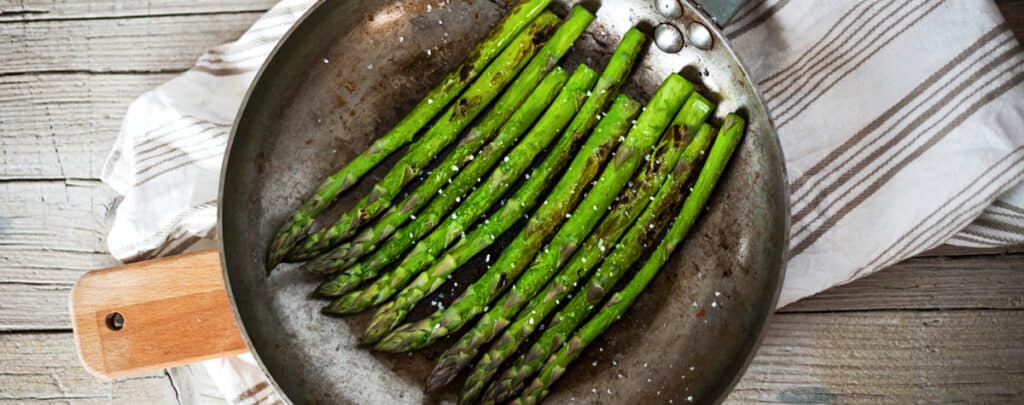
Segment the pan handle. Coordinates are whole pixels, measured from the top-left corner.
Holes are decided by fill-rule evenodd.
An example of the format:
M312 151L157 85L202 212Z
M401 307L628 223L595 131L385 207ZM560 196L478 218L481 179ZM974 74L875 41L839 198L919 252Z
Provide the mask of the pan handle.
M70 309L76 346L85 368L96 376L109 379L246 352L247 346L240 334L225 290L219 254L215 249L195 253L147 261L90 272L79 279L71 292Z

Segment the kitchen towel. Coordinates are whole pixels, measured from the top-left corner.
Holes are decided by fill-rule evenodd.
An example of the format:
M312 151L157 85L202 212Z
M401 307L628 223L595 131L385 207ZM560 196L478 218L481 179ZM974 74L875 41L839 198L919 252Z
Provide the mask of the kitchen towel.
M759 88L776 125L786 158L792 205L790 261L779 306L850 281L943 244L964 248L993 248L1024 242L1024 52L995 5L988 1L751 1L725 30ZM128 109L121 132L104 167L103 180L123 196L107 241L112 255L126 261L178 253L215 236L217 188L221 162L231 124L254 74L282 35L315 1L284 0L271 9L236 41L208 50L191 70L138 98ZM280 400L249 355L206 362L206 366L228 399L237 403L272 403ZM447 2L439 0L433 9L438 10Z

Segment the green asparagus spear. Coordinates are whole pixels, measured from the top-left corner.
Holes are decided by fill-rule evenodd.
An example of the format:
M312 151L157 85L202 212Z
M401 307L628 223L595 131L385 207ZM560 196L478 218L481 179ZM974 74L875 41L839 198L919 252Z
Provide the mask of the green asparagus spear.
M615 247L592 277L552 319L549 327L488 389L483 402L503 402L519 392L550 355L559 347L599 304L608 292L643 254L649 244L657 241L657 237L668 224L681 202L685 193L681 192L686 183L685 177L673 175L662 185L654 199ZM711 137L712 129L705 125L699 132L706 132L697 136L707 139Z
M643 49L647 39L643 33L634 28L627 31L590 96L566 130L568 137L563 136L554 150L560 151L561 160L554 161L548 166L554 171L560 170L568 160L572 147L593 129L601 113L617 92L632 69L633 64ZM456 253L452 255L457 267L490 244L487 239L471 239L471 243L459 243L451 250ZM500 234L512 224L509 220L514 221L522 214L517 213L487 226L479 231L492 235ZM316 263L311 263L306 266L317 267ZM511 207L506 210L520 210ZM385 265L391 262L386 262L380 265ZM539 183L533 187L540 187ZM502 214L511 214L509 211Z
M536 267L547 265L537 258L529 271L516 283L516 287L479 320L474 327L442 355L427 385L436 389L452 380L460 369L475 357L479 348L500 333L506 325L510 325L492 349L485 354L467 380L461 398L462 402L474 401L501 364L516 350L524 339L532 333L538 322L530 322L530 319L543 320L572 289L575 284L599 263L604 254L606 244L613 245L637 218L671 172L681 173L691 167L710 142L711 132L700 138L694 135L713 108L712 104L697 93L693 93L675 119L652 158L634 181L634 189L625 191L618 199L615 206L577 252L565 263L560 259L557 264L562 270L540 295L532 295L542 284L526 285L527 275L538 274ZM510 300L513 293L533 296L526 309L512 322L520 307ZM577 210L586 209L586 205L581 203ZM552 272L558 268L552 267L548 270ZM676 164L683 166L676 170Z
M569 152L561 152L572 149L573 142L560 142L556 149L557 153L551 153L521 188L504 204L500 210L466 237L461 239L439 262L432 254L427 257L435 263L430 270L422 273L393 300L380 308L375 315L363 336L363 342L370 343L378 341L400 323L419 300L442 285L447 276L476 254L494 242L496 237L504 232L535 206L542 192L552 181L567 161ZM593 177L600 166L609 156L621 138L629 129L629 123L642 109L639 103L625 96L619 96L611 107L607 115L598 125L577 156L579 160L590 159L586 164L572 164L569 172L563 174L563 178ZM575 131L566 131L563 140L575 138Z
M543 78L565 54L594 18L593 14L581 6L574 6L562 25L535 56L484 117L482 121L465 135L460 142L415 190L399 205L370 228L363 231L348 249L349 252L361 251L387 237L434 197L448 181L459 173L456 168L463 168L474 160L476 153L496 135L499 129ZM391 204L383 201L379 204L366 207L355 217L355 210L341 218L333 225L309 236L289 255L291 259L305 260L317 256L342 240L353 235L360 221L353 218L370 218ZM454 206L456 196L448 193L448 208Z
M577 111L596 80L598 74L583 64L576 71L548 110L532 129L479 188L475 191L449 217L446 211L432 212L439 205L433 203L413 222L401 230L369 259L323 285L320 290L321 294L329 296L352 289L361 281L375 276L379 271L398 257L409 245L417 244L399 266L362 291L353 292L335 301L326 311L334 313L351 313L360 311L375 303L379 291L389 285L390 274L405 272L414 266L422 266L424 257L432 257L434 251L440 252L480 216L484 214L511 187L512 179L517 178L525 172L537 154L553 141ZM443 224L418 244L414 238L418 232L408 229L428 221L435 224L444 220Z
M365 342L375 342L401 322L410 310L422 297L438 288L449 274L492 243L496 235L502 234L522 216L531 209L541 190L547 189L550 179L550 174L559 171L569 160L569 150L597 124L599 114L624 81L646 42L646 36L636 29L631 29L624 36L589 98L568 128L565 135L541 165L514 196L490 219L451 248L439 262L431 251L426 258L435 263L431 269L422 273L390 303L380 309L377 313L363 337ZM611 122L618 122L621 128L615 130L615 136L609 139L592 137L579 154L603 161L629 127L626 123L634 117L639 107L633 101L620 97L609 111ZM616 117L622 117L622 121L615 121Z
M623 289L615 293L596 315L591 319L555 354L548 359L540 373L532 382L517 403L535 404L546 396L549 388L564 372L572 361L579 357L583 350L614 322L623 315L668 260L672 253L685 237L703 209L742 136L745 123L743 119L731 113L726 119L725 123L691 192L684 203L676 220L651 256L634 277Z
M309 241L299 246L296 256L304 256L310 254L304 248L318 249L323 238L328 243L349 237L365 222L373 219L389 207L392 201L407 184L419 175L435 156L456 139L459 135L494 98L498 96L547 40L558 19L553 13L545 12L534 21L484 72L435 123L373 187L369 194L360 199L356 205L342 215L329 227L309 237ZM505 121L536 83L540 76L530 75L502 99L503 103L492 109L483 120L482 126L488 129L496 128ZM485 137L482 133L470 133L469 139ZM433 175L442 176L448 170L434 170Z
M378 349L386 351L405 351L420 348L443 336L460 329L463 325L508 288L510 280L516 280L537 251L581 198L588 179L567 175L559 183L520 233L501 254L495 265L465 291L448 308L441 310L421 321L398 328L377 345ZM609 167L614 168L627 168L627 173L632 173L648 149L652 147L678 111L692 89L692 84L675 73L667 78L620 147ZM599 185L594 188L601 192L603 186Z
M324 181L312 197L303 204L278 231L269 248L267 262L268 270L273 269L313 225L313 219L343 192L352 186L374 167L400 148L410 142L421 129L459 95L466 86L480 75L492 60L538 16L545 10L552 0L522 0L470 54L466 60L428 93L406 116L387 133L376 140L369 148Z

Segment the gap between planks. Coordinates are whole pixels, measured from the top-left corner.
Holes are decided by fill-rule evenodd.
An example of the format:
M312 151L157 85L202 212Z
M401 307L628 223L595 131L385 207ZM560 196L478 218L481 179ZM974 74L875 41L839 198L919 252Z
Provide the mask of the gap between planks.
M276 4L278 0L221 0L217 1L199 0L165 0L161 1L113 0L70 1L50 0L0 0L0 23L72 20L132 18L151 16L223 14L251 12L263 12Z

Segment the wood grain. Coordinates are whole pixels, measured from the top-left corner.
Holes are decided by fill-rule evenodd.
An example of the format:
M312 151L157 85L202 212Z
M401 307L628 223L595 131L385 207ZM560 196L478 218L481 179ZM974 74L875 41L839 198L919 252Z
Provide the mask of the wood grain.
M168 73L156 74L59 74L0 75L0 142L0 181L12 179L98 179L105 159L119 132L122 119L130 103L141 94L173 78L175 74Z
M780 312L872 311L898 309L1024 309L1024 254L999 255L949 258L943 257L911 259L846 285L837 287L787 306Z
M71 293L70 308L76 343L84 365L91 373L104 378L115 378L168 367L184 365L208 359L247 352L247 348L236 325L220 271L221 266L219 253L214 250L200 252L135 263L118 267L89 272L77 282ZM123 324L114 328L109 321L114 314L120 316Z
M0 0L0 22L31 21L67 19L120 18L177 14L199 14L253 12L263 11L275 5L278 0L166 0L158 1L118 0L93 0L89 1L71 0Z
M41 403L108 404L112 403L135 404L215 404L223 401L216 387L208 383L209 377L199 365L171 373L163 372L154 372L135 377L110 381L102 381L89 374L79 364L71 335L67 333L20 333L16 334L0 334L0 403L20 404L28 402Z
M774 319L764 343L746 374L730 397L728 403L767 403L842 404L979 403L1007 404L1024 402L1024 318L1019 311L973 311L929 311L809 314L778 314Z
M0 280L8 284L71 285L84 271L107 267L117 262L108 254L103 240L108 226L106 218L114 198L114 192L97 181L61 180L49 181L31 181L0 181L0 272Z
M258 12L202 15L175 15L118 19L114 21L103 19L41 21L0 25L4 39L0 44L0 55L4 55L4 63L0 64L0 75L23 74L47 72L176 72L185 70L209 47L234 40L262 14Z

